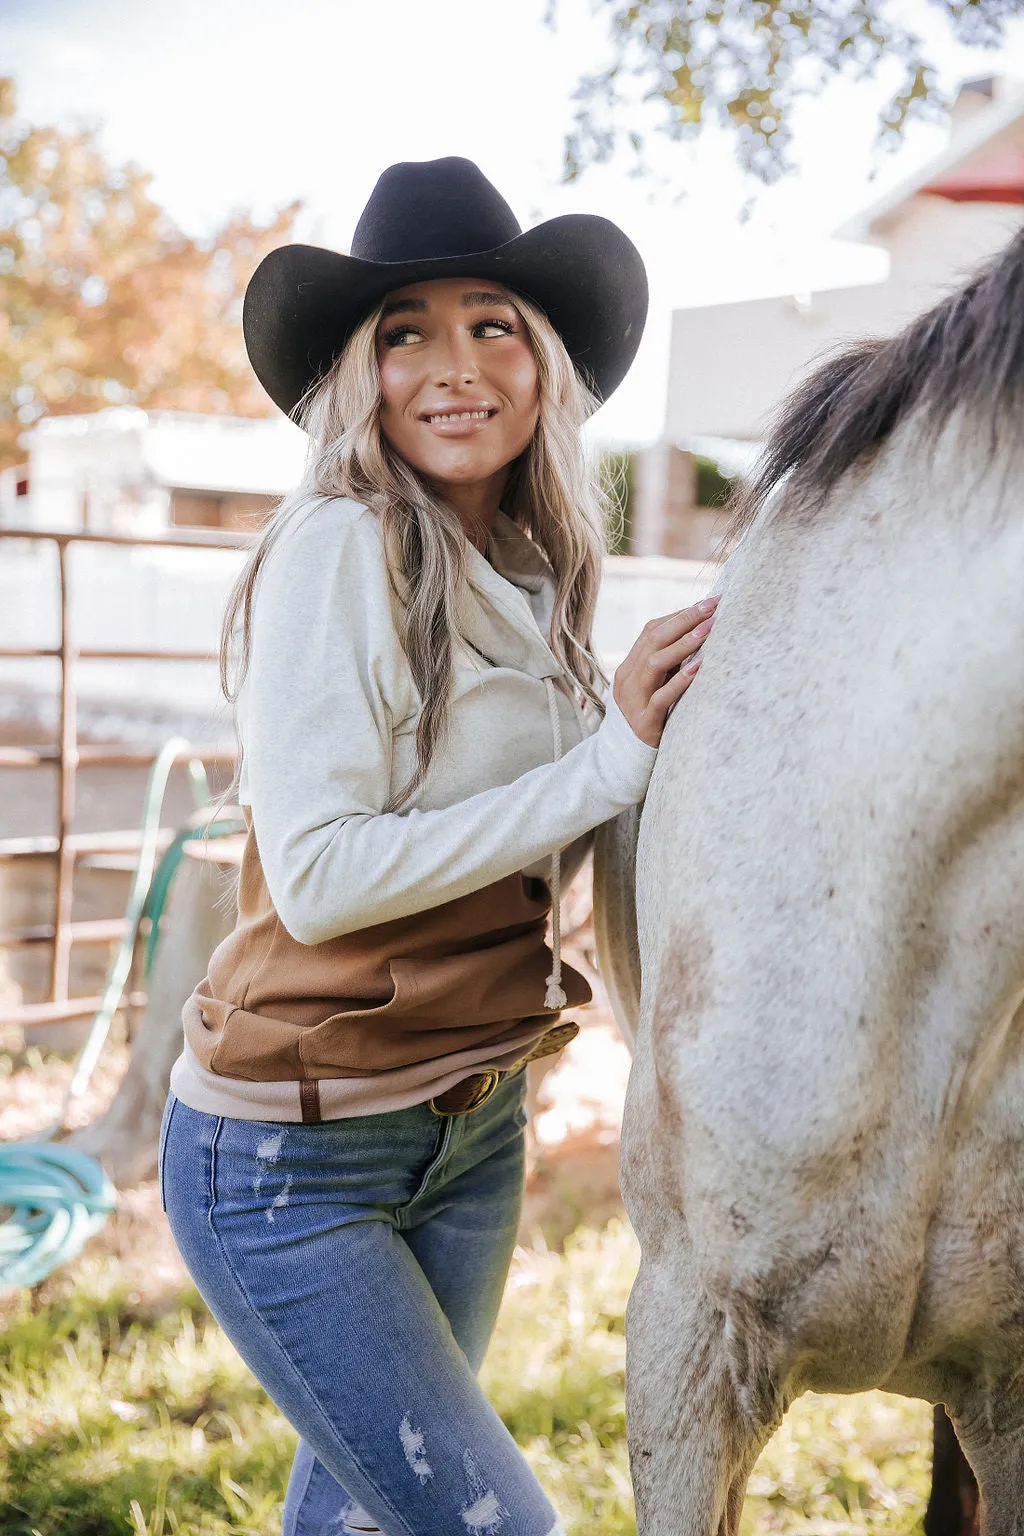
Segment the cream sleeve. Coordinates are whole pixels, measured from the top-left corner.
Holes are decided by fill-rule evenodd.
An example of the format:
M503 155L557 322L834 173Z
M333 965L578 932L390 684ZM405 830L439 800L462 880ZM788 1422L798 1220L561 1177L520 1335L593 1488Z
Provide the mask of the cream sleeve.
M607 714L597 731L558 760L528 771L509 784L481 791L445 809L384 811L391 781L391 728L409 709L413 686L393 622L388 584L371 515L351 502L330 502L285 533L262 571L255 601L251 658L239 715L253 825L271 900L291 936L307 945L433 907L480 889L543 858L644 797L657 751L638 739L609 695Z

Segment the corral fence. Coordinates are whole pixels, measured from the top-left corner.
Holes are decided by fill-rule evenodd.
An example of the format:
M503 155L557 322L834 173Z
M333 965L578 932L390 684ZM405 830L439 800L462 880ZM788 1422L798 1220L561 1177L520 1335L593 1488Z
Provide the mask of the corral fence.
M141 539L115 534L0 529L0 558L16 541L34 554L42 544L56 552L56 639L49 644L0 643L0 661L32 664L49 658L58 668L57 737L54 745L0 746L0 769L51 771L57 775L57 824L51 834L0 838L0 865L7 866L26 860L50 860L55 866L52 920L0 930L0 949L47 945L50 951L48 996L42 1001L23 1003L0 1012L0 1025L50 1024L86 1017L100 1007L101 996L70 996L69 979L72 946L114 944L125 935L125 919L72 920L75 873L91 867L131 869L141 846L141 831L127 827L83 834L74 830L78 771L81 766L146 767L157 761L158 749L128 749L122 742L86 743L79 742L78 705L80 666L96 662L120 668L129 663L214 663L216 650L123 645L83 645L76 642L73 594L73 552L77 549L161 549L196 552L240 548L246 536L212 533ZM221 746L198 745L176 755L179 761L197 759L207 764L232 762L234 752ZM21 597L37 619L44 608L31 584L20 586ZM131 985L123 1002L136 1009L145 999ZM174 830L162 829L159 845L166 846ZM4 561L5 574L12 574L12 563ZM15 605L4 604L9 615Z

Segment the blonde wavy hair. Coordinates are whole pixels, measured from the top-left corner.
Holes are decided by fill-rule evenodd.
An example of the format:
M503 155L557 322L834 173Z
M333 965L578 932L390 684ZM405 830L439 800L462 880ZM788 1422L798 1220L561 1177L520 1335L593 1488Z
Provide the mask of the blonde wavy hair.
M228 600L221 639L221 684L228 702L236 703L249 666L254 598L261 568L286 526L322 498L347 497L367 506L378 516L399 617L400 638L422 703L416 738L416 767L409 782L391 796L387 809L400 809L419 787L448 725L458 593L464 577L465 532L457 516L440 497L391 447L380 430L381 391L376 338L383 302L358 327L326 375L316 382L301 401L296 417L310 438L310 452L301 482L272 513ZM599 483L588 467L580 430L599 402L579 377L558 335L540 309L517 294L510 295L534 350L539 384L539 422L529 445L510 468L501 507L537 544L552 567L556 589L549 635L550 648L579 693L603 714L599 688L607 681L592 651L592 629L604 547L604 503Z

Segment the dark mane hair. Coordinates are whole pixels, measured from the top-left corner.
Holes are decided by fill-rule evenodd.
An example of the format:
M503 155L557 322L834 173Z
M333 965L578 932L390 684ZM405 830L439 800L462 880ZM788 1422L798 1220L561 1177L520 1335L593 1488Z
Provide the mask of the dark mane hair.
M771 429L764 453L752 477L733 502L729 542L748 528L775 489L785 477L800 504L820 504L845 474L879 447L916 411L923 429L936 438L958 409L987 419L995 448L998 430L1021 401L1024 378L1024 231L1020 232L964 285L892 338L861 341L825 360L785 401Z

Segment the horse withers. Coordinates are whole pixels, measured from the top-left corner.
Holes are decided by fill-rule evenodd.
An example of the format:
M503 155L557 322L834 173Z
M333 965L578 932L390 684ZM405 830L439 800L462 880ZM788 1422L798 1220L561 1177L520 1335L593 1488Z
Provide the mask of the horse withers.
M668 724L644 810L603 829L595 883L601 964L624 1023L637 1005L636 1048L624 1119L621 1179L643 1258L627 1312L627 1414L641 1536L735 1536L750 1468L790 1402L804 1390L851 1392L874 1387L946 1404L980 1485L983 1536L1023 1536L1024 1522L1024 235L979 275L894 339L859 344L824 364L787 403L737 517L743 535L720 575L722 600L700 677Z

